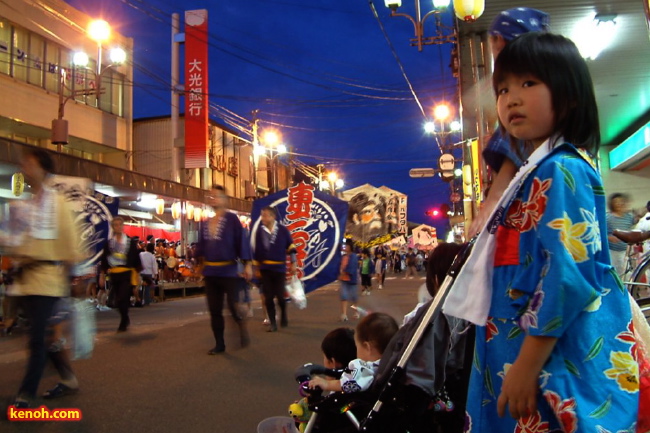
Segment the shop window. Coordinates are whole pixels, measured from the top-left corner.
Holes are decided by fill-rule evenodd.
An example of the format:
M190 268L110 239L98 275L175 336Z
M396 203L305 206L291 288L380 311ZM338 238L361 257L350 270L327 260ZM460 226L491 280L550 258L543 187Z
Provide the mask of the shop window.
M63 90L64 97L71 96L74 88L74 75L75 71L72 58L74 53L66 50L61 50L60 57L60 67L58 75L60 80L63 78L64 85ZM63 73L63 76L59 75Z
M12 76L16 79L27 83L28 56L29 46L29 35L28 30L15 26L13 27L12 62Z
M85 69L85 84L81 89L90 90L94 90L86 95L86 104L92 107L97 107L97 99L95 91L98 85L97 81L97 77L95 72L97 69L97 61L93 59L90 59L88 65Z
M111 87L113 74L113 70L105 70L101 77L101 83L100 83L102 91L101 95L99 97L99 108L103 111L107 112L111 112L111 100L112 96Z
M41 87L43 87L44 77L43 79L44 71L43 67L45 56L45 42L43 38L37 34L31 33L29 39L28 64L28 76L27 81L31 84Z
M59 76L60 54L60 46L50 41L46 41L46 48L44 68L45 68L45 87L47 91L58 93L60 80Z
M11 57L11 26L7 20L0 18L0 73L7 75L11 74L10 73Z
M112 73L111 88L111 113L121 117L125 116L124 115L124 76L116 72Z

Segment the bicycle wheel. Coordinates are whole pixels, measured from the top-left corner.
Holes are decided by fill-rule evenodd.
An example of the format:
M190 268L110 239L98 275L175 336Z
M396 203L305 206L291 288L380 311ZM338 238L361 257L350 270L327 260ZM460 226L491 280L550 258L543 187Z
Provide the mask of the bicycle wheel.
M641 307L646 306L650 306L650 257L645 257L640 263L633 272L629 280L626 284L632 296Z

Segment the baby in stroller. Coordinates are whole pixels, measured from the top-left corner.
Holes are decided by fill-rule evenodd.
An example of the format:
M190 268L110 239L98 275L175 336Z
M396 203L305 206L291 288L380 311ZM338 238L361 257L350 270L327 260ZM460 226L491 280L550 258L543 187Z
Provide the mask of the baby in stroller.
M371 313L363 318L358 324L355 332L347 328L338 328L328 333L321 346L324 356L324 367L308 364L299 368L296 378L301 385L301 391L308 396L299 402L290 406L290 413L297 421L301 431L311 433L349 431L354 426L342 415L338 406L340 399L328 400L335 402L332 404L326 403L327 408L318 405L323 402L322 391L331 392L341 396L350 405L346 406L361 415L367 413L370 407L364 392L370 388L381 357L385 349L398 329L397 322L390 316L384 313ZM322 416L317 415L311 420L311 409L315 407L322 411Z
M395 328L394 337L382 348L383 356L378 356L376 352L367 352L366 372L356 369L340 380L314 378L310 380L307 389L342 390L322 399L310 399L309 409L316 413L305 429L306 433L321 432L333 433L358 431L378 433L425 432L462 432L464 423L464 406L467 389L467 377L471 368L473 339L472 328L465 322L443 315L440 309L448 287L465 255L460 254L435 297L416 312L412 320L400 329ZM355 337L359 358L363 357L363 351L370 348L362 342L372 340L365 337L357 330ZM345 423L326 427L322 425L334 418L342 419ZM368 390L361 392L344 392L351 388ZM305 379L305 374L300 379L297 372L296 379L300 382ZM455 251L449 254L453 261ZM368 372L373 372L369 381Z
M384 313L375 312L365 316L358 324L354 336L357 358L350 361L347 367L343 372L340 379L326 379L322 377L315 377L309 383L309 388L313 389L317 387L324 391L329 391L350 393L368 390L372 383L381 358L390 341L398 330L398 325L392 317Z

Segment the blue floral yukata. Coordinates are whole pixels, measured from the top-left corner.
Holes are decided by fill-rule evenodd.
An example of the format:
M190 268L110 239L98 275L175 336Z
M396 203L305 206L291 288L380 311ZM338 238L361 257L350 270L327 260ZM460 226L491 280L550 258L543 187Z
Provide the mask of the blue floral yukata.
M637 415L639 388L636 340L633 334L629 297L610 264L607 241L605 194L600 176L589 158L568 143L555 148L524 178L510 203L491 226L496 233L492 298L487 325L477 327L475 350L467 405L466 432L495 433L524 432L571 432L610 433L634 432ZM497 413L497 401L505 374L516 358L526 335L558 337L556 346L540 373L537 399L538 413L515 421L508 413L501 419Z

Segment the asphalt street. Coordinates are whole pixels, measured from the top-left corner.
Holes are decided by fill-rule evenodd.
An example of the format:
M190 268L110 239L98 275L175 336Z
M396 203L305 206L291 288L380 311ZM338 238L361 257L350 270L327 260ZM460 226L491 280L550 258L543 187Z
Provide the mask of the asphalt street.
M267 333L258 296L253 297L254 317L248 321L252 342L248 348L240 349L238 333L232 319L226 318L226 354L209 356L205 353L214 346L204 297L179 299L131 310L131 327L127 333L115 334L120 317L116 311L97 312L98 331L96 348L91 359L74 361L73 366L80 383L80 393L55 400L37 400L36 405L45 404L47 408L79 408L83 417L79 422L18 422L0 421L0 432L168 432L255 433L260 421L268 417L286 415L288 405L299 398L298 386L293 379L294 369L306 362L323 363L319 344L326 333L338 326L355 326L356 320L340 323L337 284L331 284L308 295L307 309L299 310L293 305L289 306L289 326L276 333ZM425 282L423 277L407 280L389 275L383 290L374 290L370 296L361 296L359 305L370 311L382 311L393 315L398 321L416 305L418 288ZM0 339L0 401L5 405L18 389L26 363L25 336L19 332L13 336ZM39 393L56 385L58 375L49 367L42 381Z

